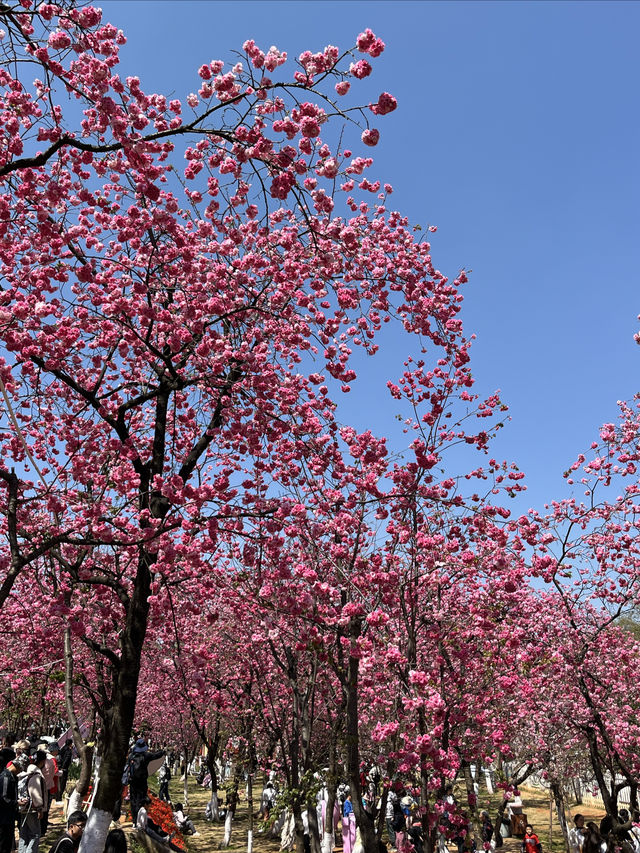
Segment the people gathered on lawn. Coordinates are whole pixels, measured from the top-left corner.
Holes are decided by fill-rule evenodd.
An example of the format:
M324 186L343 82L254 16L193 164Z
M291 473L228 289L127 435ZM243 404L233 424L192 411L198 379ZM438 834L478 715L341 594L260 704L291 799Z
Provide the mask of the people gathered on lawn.
M544 853L540 835L527 819L518 790L510 787L495 821L487 809L477 810L478 788L465 790L470 810L459 807L452 782L446 782L430 801L430 818L425 821L419 788L400 778L385 779L376 765L368 773L362 770L359 789L359 802L354 802L355 792L345 783L337 785L332 815L328 810L330 799L326 783L317 790L317 816L311 823L308 808L301 812L305 849L310 851L310 831L317 826L321 841L330 832L346 853L362 853L359 814L364 812L380 827L380 810L384 810L386 832L379 847L391 853L424 853L428 848L436 853L491 853L503 844L500 836L511 835L520 838L520 853ZM62 749L55 743L21 740L0 750L0 853L15 853L17 829L19 853L38 853L47 828L51 804L63 796L74 753L70 738L61 739ZM193 773L202 787L210 787L212 773L202 761L188 761L174 749L151 750L146 735L139 734L133 739L123 778L134 827L158 845L183 851L174 841L182 835L199 836L195 822L180 802L171 803L169 781L179 773ZM569 853L640 853L640 813L620 808L616 816L608 815L596 822L577 812L566 832ZM296 827L281 797L275 771L271 771L257 803L260 830L273 836L282 831L281 850L294 849ZM87 819L86 812L77 810L68 816L66 830L56 838L49 853L77 853ZM105 853L126 853L127 838L118 826L111 831ZM224 806L213 813L208 802L207 820L224 817ZM149 788L150 776L154 787L158 784L158 798Z

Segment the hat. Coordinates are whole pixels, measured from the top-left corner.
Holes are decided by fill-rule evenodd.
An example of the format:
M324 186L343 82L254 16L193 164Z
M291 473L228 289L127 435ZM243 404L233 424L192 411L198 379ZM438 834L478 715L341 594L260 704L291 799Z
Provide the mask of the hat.
M148 746L144 738L139 738L136 742L133 748L133 753L144 753L148 751Z
M23 750L30 750L31 746L29 741L22 739L14 746Z

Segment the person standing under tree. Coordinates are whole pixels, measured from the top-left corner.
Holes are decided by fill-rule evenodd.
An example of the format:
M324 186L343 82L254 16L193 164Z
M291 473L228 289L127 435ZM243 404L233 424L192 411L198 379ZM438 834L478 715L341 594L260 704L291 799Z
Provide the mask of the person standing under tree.
M69 771L71 765L73 754L72 740L70 738L65 741L63 746L60 750L58 761L58 767L60 774L57 797L58 801L62 800L66 787Z
M574 827L571 828L568 835L570 853L582 853L583 848L587 832L585 829L585 821L584 816L580 814L576 814L573 819L574 821Z
M42 821L45 814L47 799L47 792L43 770L47 756L43 750L38 750L33 758L33 763L29 764L25 775L26 785L26 796L23 801L19 799L19 853L38 853L39 845L42 832Z
M148 790L148 766L150 762L165 755L164 750L150 751L145 738L138 738L133 748L129 762L129 790L132 818L135 825L139 809L143 801L147 798Z
M521 849L522 853L542 853L542 846L537 835L534 832L532 825L528 824L526 826L525 835L523 839Z
M166 759L165 762L158 771L157 777L159 782L159 791L158 795L159 799L169 802L170 801L169 790L169 784L171 777L168 759Z

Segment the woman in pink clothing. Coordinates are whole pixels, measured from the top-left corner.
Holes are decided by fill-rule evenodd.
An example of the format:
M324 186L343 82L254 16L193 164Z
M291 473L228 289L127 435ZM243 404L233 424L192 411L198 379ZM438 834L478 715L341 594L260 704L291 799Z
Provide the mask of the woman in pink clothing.
M348 794L343 807L342 818L343 853L351 853L356 841L356 825L351 796L351 794Z

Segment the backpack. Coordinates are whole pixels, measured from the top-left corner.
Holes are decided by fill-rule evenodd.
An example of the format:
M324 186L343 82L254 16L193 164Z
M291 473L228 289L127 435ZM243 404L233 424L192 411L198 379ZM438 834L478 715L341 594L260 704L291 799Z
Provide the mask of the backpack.
M146 757L144 753L136 753L131 758L128 765L129 769L129 781L135 783L144 783L148 777L148 775L146 771L147 767Z
M31 795L28 786L30 779L38 772L34 770L26 773L18 780L17 787L17 794L18 802L23 801L23 803L19 805L19 810L21 814L25 814L29 812L32 806Z

